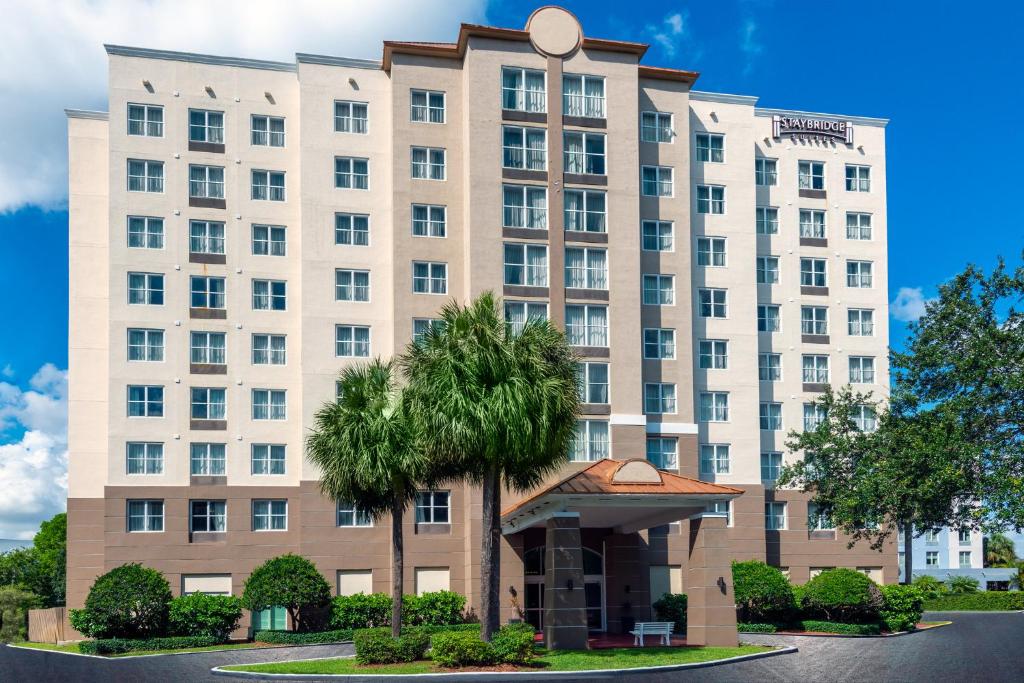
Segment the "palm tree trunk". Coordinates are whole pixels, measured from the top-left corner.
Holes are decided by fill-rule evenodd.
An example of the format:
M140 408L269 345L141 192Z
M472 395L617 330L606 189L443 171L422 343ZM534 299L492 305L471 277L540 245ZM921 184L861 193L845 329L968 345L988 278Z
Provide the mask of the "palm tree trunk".
M485 474L483 479L481 565L481 638L489 642L493 634L498 630L500 623L500 548L501 532L500 528L501 478L497 468L491 466Z
M405 501L403 497L396 495L391 507L392 529L392 623L392 636L398 638L401 632L404 583L403 532L402 526Z
M903 570L903 583L910 585L913 581L912 570L913 563L912 554L913 526L911 522L905 521L903 525L904 565Z

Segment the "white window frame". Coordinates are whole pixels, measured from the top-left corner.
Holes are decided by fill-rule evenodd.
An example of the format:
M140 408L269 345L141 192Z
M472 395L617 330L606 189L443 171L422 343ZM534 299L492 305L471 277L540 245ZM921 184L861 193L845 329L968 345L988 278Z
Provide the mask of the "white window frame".
M824 191L826 189L825 178L825 162L808 160L800 160L798 163L798 189L803 190L820 190Z
M570 452L570 462L592 462L610 457L610 428L608 420L596 420L582 419L576 421L574 437Z
M778 170L778 160L774 158L755 157L755 183L757 186L768 187L777 186Z
M287 335L270 333L252 333L251 338L251 365L264 365L283 366L287 364ZM275 348L275 342L279 339L283 341L280 348Z
M564 192L564 197L579 195L581 209L570 209L568 200L564 200L564 232L607 233L607 195L606 191L578 188L566 188ZM600 208L593 208L593 204L599 204Z
M200 499L189 500L189 528L190 532L211 533L222 533L227 531L227 517L226 500ZM195 504L205 504L205 512L197 514ZM196 529L196 520L205 520L204 528Z
M846 235L847 239L861 241L871 241L873 238L873 219L871 213L863 212L846 212Z
M707 236L701 236L696 238L697 246L697 265L704 267L727 267L727 240L725 237Z
M563 112L568 116L602 119L606 117L606 102L607 92L605 86L605 78L600 76L581 74L563 74L562 79ZM587 84L592 81L601 83L601 95L587 94ZM568 82L578 80L580 84L579 95L566 92L566 86ZM578 108L580 113L574 113ZM575 100L579 100L578 104Z
M165 514L165 508L163 499L127 499L126 504L126 516L125 520L127 533L162 533L165 528L164 520ZM132 529L131 520L134 517L142 519L142 528ZM141 509L141 513L133 514L133 508Z
M287 256L287 226L255 223L251 225L252 254L259 256Z
M704 215L724 215L726 212L726 189L724 185L702 184L697 184L695 193L696 201L696 213Z
M800 262L800 281L801 287L817 287L822 288L828 286L828 259L820 258L801 257Z
M822 384L826 384L830 383L830 357L826 354L802 354L801 361L801 375L803 383Z
M335 301L365 303L371 301L371 283L369 270L355 269L335 269ZM357 278L362 280L365 275L365 284L358 283ZM347 284L340 281L347 278Z
M283 389L253 388L251 392L251 421L287 421L287 390Z
M848 357L849 382L852 384L874 384L876 376L875 373L875 358L872 356L859 356L853 355Z
M676 360L676 335L674 329L664 328L643 328L643 351L645 359L660 360Z
M165 238L164 219L160 217L129 215L127 219L127 248L152 249L164 249ZM137 229L133 230L133 227L141 227L141 230Z
M845 181L844 186L847 192L860 192L865 193L871 191L871 167L868 165L846 163L845 168Z
M674 437L654 436L648 436L646 439L645 452L645 457L647 461L652 463L656 468L666 470L678 471L678 438Z
M188 142L194 142L216 144L225 144L225 112L218 110L211 110L196 108L188 108ZM202 123L193 123L193 114L198 114L202 116ZM195 129L202 132L201 136L197 137L193 135ZM210 121L219 117L219 124L215 121Z
M413 260L412 265L412 292L418 294L441 295L447 295L448 289L448 264L445 262ZM417 268L426 269L426 274L417 275ZM421 283L418 290L418 283Z
M189 471L191 476L223 476L226 472L226 444L211 442L191 442L189 446Z
M548 148L547 129L539 127L528 126L503 125L502 130L502 167L512 169L543 171L547 170L547 152ZM536 137L539 132L544 144L539 148L533 148L527 143L530 137ZM509 139L510 134L518 136L518 141Z
M521 332L525 326L526 322L530 320L548 320L548 306L547 302L515 300L505 299L503 303L504 318L511 334L515 335ZM519 309L523 309L520 318L524 321L521 323L511 322L510 309ZM537 314L542 311L542 314Z
M568 174L606 176L608 171L607 158L608 154L607 137L604 133L571 130L563 131L563 171ZM580 152L570 152L568 141L571 137L578 137L580 141ZM594 140L600 140L600 151L590 151L590 143ZM576 166L578 170L568 170Z
M696 132L694 142L695 161L705 163L725 163L725 134L706 132ZM717 141L721 144L716 148L713 143Z
M642 276L642 301L643 305L662 306L675 306L675 276L671 274L645 273Z
M203 164L188 164L188 173L189 197L201 199L225 199L225 167Z
M334 100L334 132L357 134L368 134L368 102L341 100ZM360 108L362 116L357 115Z
M783 453L779 451L765 451L760 453L760 467L761 479L762 483L769 482L773 483L777 480L783 466Z
M700 339L698 342L698 368L707 370L714 369L728 369L728 365L729 345L728 340L718 339Z
M224 222L220 221L201 220L191 219L189 223L189 254L209 254L224 255L226 243L226 226Z
M674 167L654 165L641 165L641 196L672 198L674 197ZM644 178L649 172L652 178ZM667 175L667 179L662 176Z
M780 271L779 266L780 260L778 256L770 255L758 256L756 259L756 283L770 285L779 284L780 280Z
M336 526L340 528L372 528L374 525L372 517L358 508L353 504L346 501L338 501L336 507ZM342 515L350 515L351 523L342 523Z
M369 358L371 347L371 327L364 325L338 324L335 327L335 356L339 358ZM356 339L356 334L365 332L365 341ZM347 339L342 338L347 335Z
M252 292L252 310L274 311L276 312L287 311L287 281L258 278L253 278L251 282Z
M548 195L546 186L507 184L502 184L502 226L507 227L543 230L548 230ZM527 200L531 193L538 193L544 196L543 208L537 209L530 206ZM521 202L517 205L507 203L507 198L511 192L519 195ZM518 224L514 219L517 215L522 219ZM510 216L513 220L509 221Z
M549 273L548 245L544 244L517 242L503 242L503 284L514 286L548 287ZM531 265L529 256L542 253L543 257L539 265Z
M731 474L731 469L730 444L724 443L706 443L699 446L699 471L702 476L726 475Z
M346 212L335 212L335 244L345 246L370 246L370 218L369 214Z
M190 364L215 365L226 365L227 350L226 346L227 340L225 332L193 330L189 334ZM216 337L220 337L223 342L219 347L213 343Z
M138 385L128 384L126 395L126 416L130 418L164 418L164 402L165 394L163 385ZM143 396L141 400L132 400L131 395L133 389L143 389ZM132 415L132 404L142 405L142 413Z
M652 111L641 111L641 141L651 143L670 144L674 142L673 114L668 112Z
M446 490L422 490L416 492L416 498L414 507L416 524L451 524L451 492ZM443 495L444 505L438 503L438 493ZM438 519L438 510L444 510L444 519ZM425 513L421 515L421 511L429 511L429 515Z
M410 177L413 179L439 181L447 180L446 171L446 148L418 146L410 146ZM423 159L417 160L418 154L422 154Z
M788 530L788 507L785 502L773 501L765 501L765 529L772 531Z
M252 443L250 450L250 471L252 476L278 476L287 474L287 448L285 444L275 443Z
M286 172L260 169L252 169L251 174L251 199L255 201L267 201L282 202L286 201Z
M427 333L429 329L436 327L442 331L444 327L444 320L437 318L413 318L412 337L414 343L420 343Z
M803 238L820 239L827 239L828 231L827 216L827 212L823 210L811 209L800 209L798 214L799 236Z
M133 476L158 475L164 473L164 444L160 442L128 441L126 445L126 475ZM133 448L138 451L140 446L142 451L133 457Z
M801 306L801 335L827 336L829 333L829 312L827 306Z
M781 307L777 304L766 303L757 305L757 324L759 333L773 333L781 331ZM774 312L774 316L769 314Z
M572 346L599 347L604 348L608 346L610 324L608 317L609 313L608 306L603 304L566 304L566 334ZM582 309L582 325L575 324L569 325L569 309L578 309ZM584 343L575 343L580 339ZM603 324L599 323L603 317ZM596 315L600 311L601 315Z
M667 415L677 414L678 408L676 384L668 382L645 382L644 387L644 413L648 415Z
M869 289L873 288L873 262L865 260L847 260L846 268L847 276L847 287L854 288Z
M253 114L250 118L250 145L255 146L277 147L281 148L285 147L286 136L285 125L285 118L267 115ZM276 124L279 124L279 130L275 130Z
M156 328L127 328L127 362L163 362L165 357L165 330ZM133 335L141 335L140 343L133 343ZM141 353L137 353L133 359L133 349L141 349Z
M253 499L252 504L252 531L258 533L288 531L288 499ZM279 525L283 519L283 526ZM266 520L261 522L257 520Z
M190 387L189 397L190 419L201 420L215 420L222 421L227 419L227 400L226 389L222 387ZM197 410L201 413L197 415ZM218 398L222 400L214 400Z
M165 176L164 171L164 162L160 161L128 158L127 163L127 192L163 193ZM133 188L133 178L136 182Z
M606 405L610 403L610 365L606 362L582 361L576 363L576 368L580 402L584 404Z
M779 211L778 207L768 206L758 206L756 209L756 234L769 235L774 235L779 233Z
M783 406L782 402L766 401L759 402L759 429L762 431L783 431Z
M446 120L446 92L422 89L410 89L410 121L415 123L444 124ZM419 96L423 97L422 103L416 103ZM436 98L440 97L440 107L436 103ZM440 114L436 115L439 110Z
M724 288L698 288L699 317L713 319L728 319L728 290ZM710 308L705 309L706 306Z
M564 284L566 288L586 289L603 291L607 291L609 279L608 256L608 249L601 247L566 246L565 250L566 254L565 261ZM569 267L569 252L580 252L582 267Z
M363 157L341 156L334 156L334 188L341 189L369 190L369 159ZM356 166L361 165L364 170L360 172Z
M758 373L759 381L766 382L774 382L782 380L782 354L774 352L760 352L758 358Z
M646 219L641 221L642 250L653 252L674 252L674 221L668 220L650 220ZM663 230L667 225L667 237Z
M546 113L547 91L547 75L545 71L512 66L502 66L502 108L509 111L517 111L541 113ZM541 75L544 83L544 89L540 91L526 88L526 74ZM512 87L505 85L505 72L517 72L522 87ZM515 106L511 108L507 107L508 101L507 97L509 93L514 94Z
M803 432L810 432L816 430L827 418L827 412L825 408L817 403L809 402L803 402L802 421Z
M701 391L698 396L698 405L699 421L707 423L725 423L730 422L729 392L721 391Z
M850 308L847 315L848 321L848 336L869 337L874 336L874 310L865 308Z
M129 102L127 106L127 135L143 137L164 137L164 107L159 105L135 103ZM141 109L141 117L133 116L133 108ZM153 113L159 113L159 117L154 117ZM138 125L133 127L133 123Z

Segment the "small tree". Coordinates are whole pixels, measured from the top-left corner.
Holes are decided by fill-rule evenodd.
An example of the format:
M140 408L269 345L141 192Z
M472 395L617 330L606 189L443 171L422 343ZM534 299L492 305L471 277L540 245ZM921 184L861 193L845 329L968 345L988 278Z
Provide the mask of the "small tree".
M984 537L984 565L987 567L1012 567L1016 566L1017 560L1014 543L1010 538L1003 534L998 532Z
M213 595L197 592L175 598L169 604L169 630L172 635L213 637L222 642L227 641L233 631L237 628L242 615L241 601L237 597L230 595Z
M322 575L308 559L291 553L270 559L256 568L246 580L242 598L243 607L252 611L260 611L277 605L286 609L296 631L303 631L307 624L308 610L325 607L330 601L330 587Z
M792 587L782 571L761 561L753 560L740 562L735 560L732 564L732 572L735 598L739 621L747 623L772 623L787 616L794 607L794 599Z
M87 636L98 638L145 638L162 636L166 631L168 616L168 606L172 597L169 584L159 571L134 563L120 566L97 578L90 590L83 609L70 611L70 619L73 627Z
M37 596L27 591L12 587L0 587L0 642L13 642L25 640L27 636L27 613L29 609L39 607L41 603Z

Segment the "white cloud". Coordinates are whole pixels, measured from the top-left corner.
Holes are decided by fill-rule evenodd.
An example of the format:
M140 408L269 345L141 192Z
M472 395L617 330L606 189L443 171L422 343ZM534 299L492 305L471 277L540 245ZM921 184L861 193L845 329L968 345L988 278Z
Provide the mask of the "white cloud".
M926 304L932 299L925 299L921 288L900 287L896 297L890 304L890 313L895 319L906 322L916 321L926 313Z
M758 26L757 22L752 18L747 17L744 21L740 29L740 49L745 58L743 74L747 76L753 68L756 60L763 51L763 45L758 41L756 37Z
M106 109L107 60L102 44L107 43L275 60L292 61L295 51L379 59L383 40L454 40L460 22L483 22L486 0L447 0L441 4L416 0L292 0L283 3L264 0L151 0L144 2L133 0L7 0L0 25L0 94L5 104L0 110L0 130L4 131L0 152L0 213L31 204L57 209L66 202L67 182L65 108Z
M696 60L700 54L700 50L694 46L690 27L690 13L685 9L666 16L660 24L650 24L645 27L645 32L655 44L659 46L668 58L673 58L678 54L681 45L685 45L690 52L690 60Z

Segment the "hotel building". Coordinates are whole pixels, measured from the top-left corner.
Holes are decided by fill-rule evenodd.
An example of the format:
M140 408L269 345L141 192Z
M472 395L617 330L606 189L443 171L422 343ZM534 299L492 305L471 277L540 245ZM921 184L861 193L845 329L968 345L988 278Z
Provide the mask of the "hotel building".
M303 458L303 439L319 406L335 397L337 371L349 364L400 353L452 297L463 302L489 289L501 295L509 324L544 315L564 329L581 357L584 406L572 461L551 485L524 499L505 496L502 590L503 619L521 616L540 626L545 617L545 547L559 521L577 517L587 628L615 631L651 616L650 603L666 591L694 592L693 542L702 518L727 543L728 559L759 558L785 569L797 583L826 567L856 567L887 583L897 580L897 549L849 548L802 493L774 488L787 433L817 419L809 403L830 384L885 394L888 383L885 120L760 108L755 97L698 91L694 72L643 65L644 44L586 37L570 13L549 7L533 14L524 30L462 25L455 43L385 42L381 61L303 54L283 63L109 45L109 112L70 111L70 433L68 605L80 607L96 575L134 560L164 571L175 592L240 592L251 569L271 556L293 551L313 560L339 593L389 590L389 525L319 495L316 470ZM410 593L450 587L478 608L480 492L460 486L421 493L407 524L405 565ZM254 615L255 626L281 625L279 612ZM629 498L652 483L662 497Z

